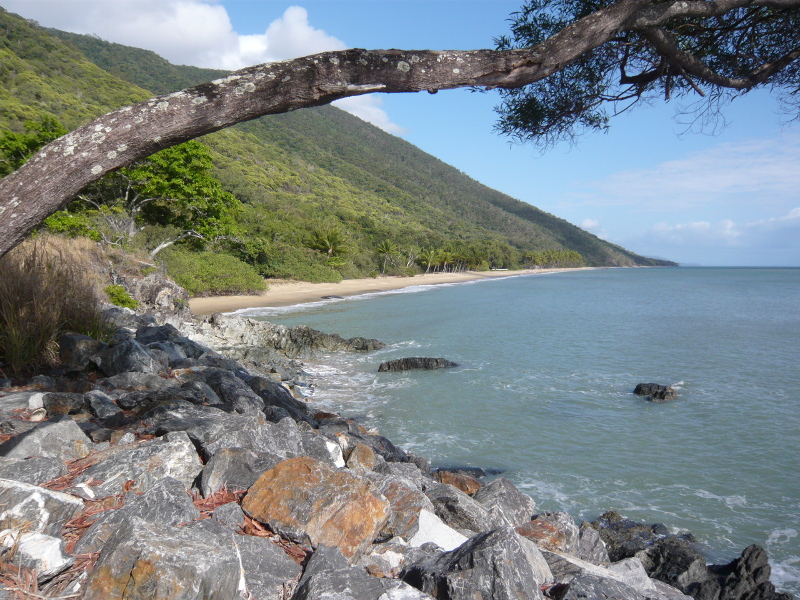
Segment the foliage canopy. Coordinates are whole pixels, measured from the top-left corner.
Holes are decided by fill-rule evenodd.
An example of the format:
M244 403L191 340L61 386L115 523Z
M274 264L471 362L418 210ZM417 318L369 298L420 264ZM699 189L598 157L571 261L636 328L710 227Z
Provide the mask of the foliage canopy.
M700 1L682 2L686 10L678 10L676 1L651 2L637 19L632 19L615 35L546 78L517 89L503 90L498 130L521 141L532 142L543 149L563 139L572 140L583 132L608 128L610 117L638 104L689 96L699 98L687 112L692 124L713 129L720 121L724 104L756 87L766 86L779 95L788 113L795 119L800 105L800 11L795 2L728 2ZM498 49L530 48L543 43L578 20L613 4L610 0L527 0L519 11L512 15L511 32L496 39Z

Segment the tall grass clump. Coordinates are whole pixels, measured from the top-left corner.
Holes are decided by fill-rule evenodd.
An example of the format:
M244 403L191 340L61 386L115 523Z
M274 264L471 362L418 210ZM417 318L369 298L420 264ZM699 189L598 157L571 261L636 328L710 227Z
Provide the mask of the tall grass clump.
M95 282L91 280L92 241L77 239L73 240L52 236L46 236L28 240L0 259L0 362L13 374L55 364L58 350L57 339L62 332L72 331L102 339L108 333L101 312Z

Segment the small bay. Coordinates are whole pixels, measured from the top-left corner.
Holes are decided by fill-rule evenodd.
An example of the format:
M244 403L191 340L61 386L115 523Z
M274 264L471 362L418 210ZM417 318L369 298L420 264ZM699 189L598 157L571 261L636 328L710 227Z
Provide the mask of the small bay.
M468 465L500 470L545 510L566 509L577 519L591 520L611 508L632 519L664 523L674 531L692 531L712 561L728 561L753 542L767 547L773 568L773 581L781 591L800 592L800 269L732 268L669 268L665 269L609 269L505 278L464 284L409 288L390 293L277 309L252 309L243 313L287 325L304 324L341 335L375 337L389 344L384 350L366 355L334 355L307 364L317 378L312 401L363 421L408 450L429 457L435 465ZM426 372L376 373L380 361L410 356L444 357L460 364L458 368ZM670 384L678 390L677 401L653 404L630 393L639 382Z

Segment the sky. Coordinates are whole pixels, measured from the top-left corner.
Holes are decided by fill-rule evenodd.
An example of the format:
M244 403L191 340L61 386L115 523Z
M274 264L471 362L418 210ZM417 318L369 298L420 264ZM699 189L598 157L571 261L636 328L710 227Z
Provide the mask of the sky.
M561 144L543 154L532 146L516 144L494 131L499 95L452 89L435 94L377 94L338 101L337 105L452 165L475 179L640 254L701 266L800 266L800 125L787 122L776 99L761 90L737 99L725 110L727 126L711 135L695 131L680 115L687 101L674 101L634 110L612 119L610 131L583 136L576 146ZM508 32L510 14L519 9L522 0L151 0L0 0L0 6L48 27L98 36L105 40L152 50L176 64L232 69L324 51L349 48L460 49L493 48L494 38Z

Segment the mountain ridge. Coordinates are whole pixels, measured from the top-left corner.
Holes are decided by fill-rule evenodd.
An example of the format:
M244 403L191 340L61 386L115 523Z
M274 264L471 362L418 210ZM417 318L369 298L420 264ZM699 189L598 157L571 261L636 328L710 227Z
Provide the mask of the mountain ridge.
M307 248L308 232L330 224L344 228L351 246L345 276L365 274L376 269L375 246L385 239L420 248L447 245L471 245L490 257L493 266L518 265L526 253L548 250L576 250L590 266L639 266L672 265L676 263L643 257L605 241L553 215L487 187L413 145L336 108L327 106L257 119L200 139L212 149L218 180L244 203L243 227L249 246L238 255L268 276L288 276L297 265L322 260ZM39 114L51 114L72 128L108 110L158 94L171 92L223 76L224 71L174 65L152 52L107 42L96 37L44 29L4 11L0 15L5 34L0 52L39 45L48 50L16 58L29 66L26 73L40 73L38 93L24 95L16 86L8 98L15 100L16 112L0 113L0 127L18 128L23 120ZM55 73L47 74L47 64L69 64L78 94L61 94L66 100L54 101L51 83L67 89L71 86Z

